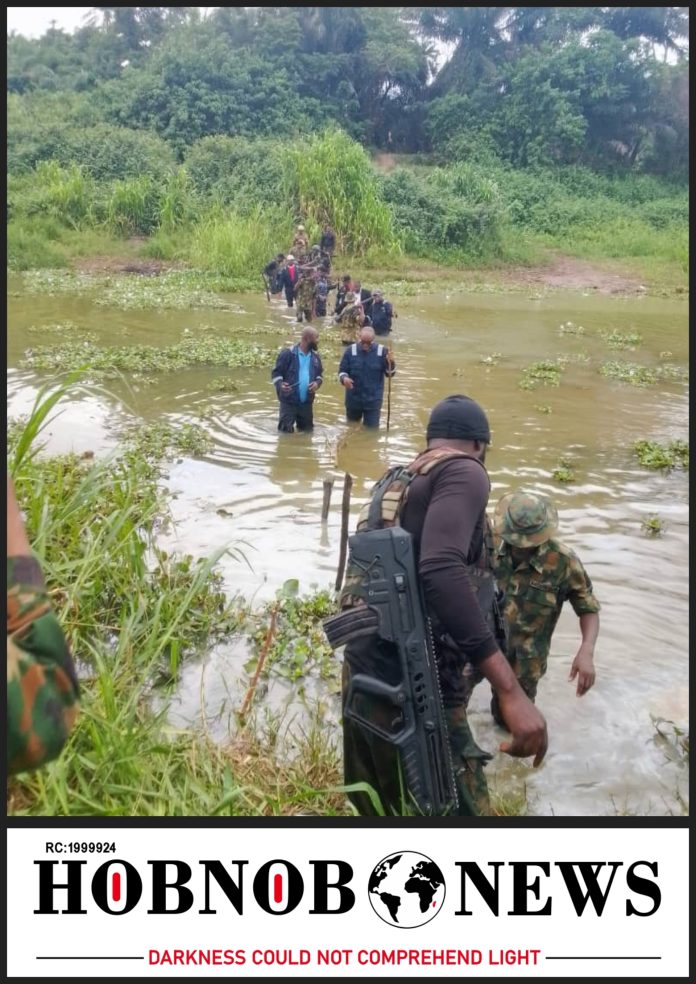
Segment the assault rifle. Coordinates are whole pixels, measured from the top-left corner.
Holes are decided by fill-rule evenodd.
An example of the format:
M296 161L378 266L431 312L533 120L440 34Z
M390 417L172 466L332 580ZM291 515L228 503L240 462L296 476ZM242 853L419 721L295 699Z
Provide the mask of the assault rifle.
M390 644L397 674L390 673L391 682L363 671L351 676L345 701L344 716L397 749L407 794L423 814L435 816L455 812L458 798L430 626L418 583L411 535L400 526L355 533L350 538L350 568L363 572L368 605L354 607L323 621L324 630L331 647L335 649L356 639L370 637ZM387 708L388 727L361 714L362 697Z

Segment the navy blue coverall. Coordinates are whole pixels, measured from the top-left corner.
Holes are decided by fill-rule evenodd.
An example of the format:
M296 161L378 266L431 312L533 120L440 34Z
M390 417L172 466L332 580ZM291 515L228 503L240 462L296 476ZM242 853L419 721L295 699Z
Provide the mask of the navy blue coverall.
M381 409L383 398L385 376L393 376L396 370L395 363L388 363L386 346L372 341L368 349L363 349L360 343L355 343L346 347L339 368L339 382L345 386L344 379L349 378L353 384L352 388L346 387L345 396L346 417L348 421L362 421L366 427L379 427Z

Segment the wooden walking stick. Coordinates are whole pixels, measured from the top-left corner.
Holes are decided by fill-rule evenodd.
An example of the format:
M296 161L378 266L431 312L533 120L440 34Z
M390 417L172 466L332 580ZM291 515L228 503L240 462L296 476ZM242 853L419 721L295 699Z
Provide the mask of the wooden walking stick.
M386 430L388 433L390 424L391 404L391 389L392 377L391 373L388 377L388 400L387 413ZM391 349L388 349L389 356L391 356ZM389 363L391 370L391 360Z
M340 590L343 580L347 549L348 535L350 500L350 495L352 484L352 477L349 473L345 473L342 504L342 516L340 540L340 544L339 561L335 586L336 593Z
M268 287L268 283L265 274L262 273L262 277L264 285L265 293L266 293L267 301L270 301L270 295Z

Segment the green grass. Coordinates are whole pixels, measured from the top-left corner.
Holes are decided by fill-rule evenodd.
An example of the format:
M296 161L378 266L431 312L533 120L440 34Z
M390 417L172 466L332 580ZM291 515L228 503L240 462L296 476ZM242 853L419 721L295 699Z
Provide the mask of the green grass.
M189 259L199 269L208 270L242 284L251 284L254 289L259 287L261 281L260 272L272 256L278 253L281 247L288 248L292 239L292 226L287 214L283 215L276 210L268 212L259 207L250 215L240 215L235 213L213 214L197 224L192 232Z
M12 777L8 787L8 812L13 815L118 816L242 815L317 812L326 815L352 812L343 795L337 792L340 758L335 740L327 739L322 707L313 707L303 731L282 729L279 715L253 716L228 745L218 747L204 734L176 731L167 725L164 711L154 713L151 699L156 692L165 697L176 681L182 664L239 629L248 614L238 600L225 598L215 564L224 552L244 560L233 543L221 546L209 559L166 553L157 546L155 531L168 518L167 499L159 485L161 464L171 453L200 451L200 433L189 428L139 428L129 433L116 453L105 459L88 461L73 455L49 457L41 453L40 436L74 380L53 393L42 391L29 418L10 427L8 442L9 464L31 542L44 571L50 595L81 672L81 708L75 727L60 758L35 772Z

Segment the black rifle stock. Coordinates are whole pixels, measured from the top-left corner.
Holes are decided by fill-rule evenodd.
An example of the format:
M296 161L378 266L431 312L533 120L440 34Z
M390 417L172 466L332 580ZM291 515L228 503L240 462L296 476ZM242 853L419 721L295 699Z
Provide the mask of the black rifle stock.
M456 812L458 797L431 633L419 589L411 535L399 526L357 533L350 537L350 570L364 571L367 588L367 606L358 606L324 620L324 630L333 649L355 639L376 636L392 644L398 672L399 682L395 684L363 672L351 675L345 701L344 716L394 746L398 752L407 792L424 815L440 815ZM385 728L360 713L360 695L388 704L391 727Z

